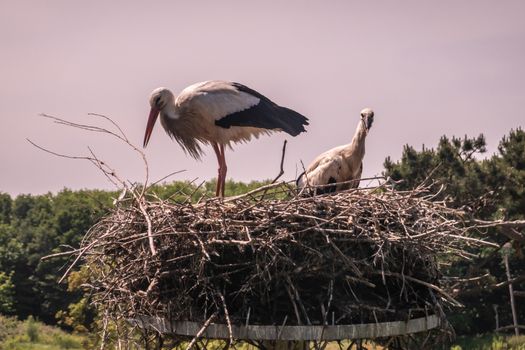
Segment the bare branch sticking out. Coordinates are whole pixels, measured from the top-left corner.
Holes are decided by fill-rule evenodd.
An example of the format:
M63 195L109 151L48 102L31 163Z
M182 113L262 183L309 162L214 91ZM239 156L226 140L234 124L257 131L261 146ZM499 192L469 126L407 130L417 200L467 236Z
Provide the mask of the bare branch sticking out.
M89 115L101 118L111 123L117 129L116 133L106 128L94 125L77 123L46 114L42 114L43 118L47 118L58 124L90 132L100 133L108 135L129 146L132 150L140 155L144 165L144 171L145 177L143 186L137 187L131 185L117 173L117 171L108 165L108 163L100 159L90 147L88 147L89 155L80 156L76 155L70 155L54 151L39 145L31 140L27 139L28 142L37 148L45 152L59 157L76 160L85 160L90 162L103 173L104 176L115 186L124 193L130 193L145 219L147 227L148 240L151 254L156 255L156 249L153 237L151 222L149 215L143 204L145 191L148 187L149 177L149 168L145 153L131 142L117 123L107 116L91 113ZM61 281L66 277L67 273L62 277ZM72 265L67 271L71 271ZM76 258L75 263L80 260Z

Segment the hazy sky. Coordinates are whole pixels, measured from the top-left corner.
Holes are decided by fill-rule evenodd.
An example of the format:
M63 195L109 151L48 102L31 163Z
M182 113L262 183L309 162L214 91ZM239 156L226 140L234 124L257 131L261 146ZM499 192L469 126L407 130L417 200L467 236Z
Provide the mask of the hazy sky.
M368 137L363 176L379 175L386 155L398 160L404 144L435 146L441 135L474 136L485 133L492 154L503 135L525 123L525 1L519 1L118 1L0 1L0 190L13 194L54 192L64 188L114 188L89 162L56 158L31 146L26 138L55 151L75 155L86 155L90 146L98 156L111 164L121 176L132 181L142 181L144 172L140 158L126 147L106 136L69 129L38 116L41 112L78 122L106 126L101 120L88 116L89 112L104 114L114 119L136 145L141 145L149 109L148 96L158 86L167 86L176 93L189 84L202 80L221 79L241 82L261 92L280 104L293 108L310 118L309 132L294 138L280 133L234 147L236 151L227 153L230 177L237 180L266 179L277 175L283 139L289 139L284 179L294 178L302 160L306 165L318 154L334 146L350 142L362 108L371 106L376 112L374 125ZM187 171L170 179L209 179L216 176L217 164L212 149L201 163L191 159L164 132L158 123L146 151L153 180L177 170Z

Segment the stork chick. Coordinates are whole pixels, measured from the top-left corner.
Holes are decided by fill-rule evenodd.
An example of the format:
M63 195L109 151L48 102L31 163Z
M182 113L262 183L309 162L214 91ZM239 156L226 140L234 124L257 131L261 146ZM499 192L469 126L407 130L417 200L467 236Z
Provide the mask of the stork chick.
M144 148L148 143L155 123L160 113L160 121L166 132L193 158L199 159L203 153L201 146L208 144L212 146L216 154L219 166L216 192L216 196L224 197L224 191L227 169L225 157L225 146L231 146L231 143L246 142L255 137L275 131L283 131L294 136L306 131L304 126L308 125L308 119L299 113L285 107L280 106L258 92L238 83L222 81L205 81L188 86L175 98L174 94L167 88L159 88L154 90L150 97L150 104L151 108L144 138Z
M318 156L299 177L297 180L297 185L300 189L306 186L325 186L315 189L315 194L319 194L333 192L358 187L363 169L363 160L365 153L365 140L374 120L374 113L371 108L366 108L361 111L360 120L351 142L348 144L336 147L325 152Z

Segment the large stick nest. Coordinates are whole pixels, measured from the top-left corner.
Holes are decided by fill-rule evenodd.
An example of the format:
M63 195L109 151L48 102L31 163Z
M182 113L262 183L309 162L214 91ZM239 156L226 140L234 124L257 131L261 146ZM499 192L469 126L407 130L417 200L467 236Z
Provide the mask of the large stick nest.
M225 200L211 199L195 204L141 197L125 199L119 202L110 214L91 229L77 253L84 261L90 275L93 300L109 314L119 318L135 318L140 315L157 316L175 320L205 321L213 317L214 321L229 324L303 325L314 324L348 324L402 320L431 313L441 313L444 306L458 303L440 287L440 258L446 253L461 256L464 246L481 243L466 237L461 213L431 200L431 195L421 188L410 192L394 191L385 187L363 190L353 190L322 196L298 196L284 185L270 190L286 199L268 199L267 189Z

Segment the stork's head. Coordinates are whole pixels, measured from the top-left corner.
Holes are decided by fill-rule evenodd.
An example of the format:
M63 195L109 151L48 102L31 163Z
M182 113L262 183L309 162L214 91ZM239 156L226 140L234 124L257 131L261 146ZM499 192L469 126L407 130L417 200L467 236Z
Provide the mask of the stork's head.
M361 118L361 120L364 124L365 127L368 133L372 125L374 118L374 113L372 109L370 108L366 108L362 110L360 114Z
M170 106L173 106L174 96L170 90L166 88L161 87L154 90L153 91L150 96L149 101L151 108L147 124L144 140L143 146L146 147L151 135L154 126L158 116L160 112L161 112L169 116L171 112Z

